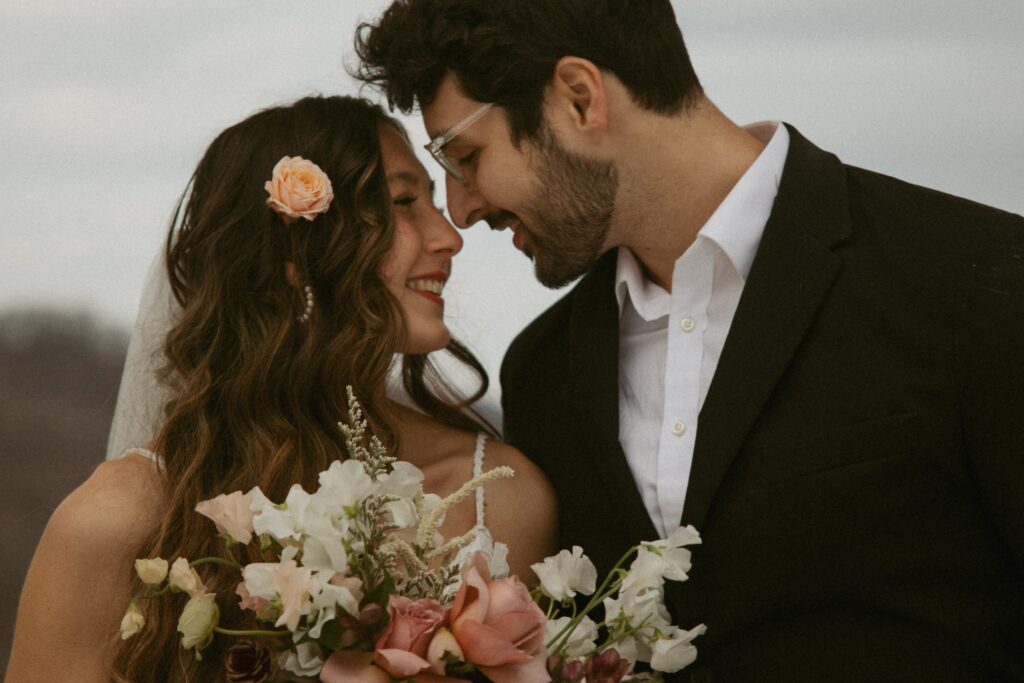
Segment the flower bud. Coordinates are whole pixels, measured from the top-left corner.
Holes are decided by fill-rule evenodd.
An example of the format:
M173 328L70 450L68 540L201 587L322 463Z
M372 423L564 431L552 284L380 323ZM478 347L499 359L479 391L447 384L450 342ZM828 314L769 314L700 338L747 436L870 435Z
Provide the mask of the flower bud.
M156 585L162 583L167 576L168 572L168 562L161 558L155 558L151 559L136 559L134 563L135 569L142 582L148 585Z
M121 639L125 640L133 636L141 630L145 624L145 620L134 599L129 606L121 621L120 628Z

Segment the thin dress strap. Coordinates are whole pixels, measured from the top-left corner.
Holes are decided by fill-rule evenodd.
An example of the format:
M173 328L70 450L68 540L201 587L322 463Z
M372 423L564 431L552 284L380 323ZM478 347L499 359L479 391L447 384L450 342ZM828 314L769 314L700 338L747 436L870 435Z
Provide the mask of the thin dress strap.
M141 456L149 460L158 466L162 471L163 467L163 462L159 455L145 448L135 447L126 449L117 458L123 458L133 454Z
M153 452L147 449L139 447L133 447L125 450L119 457L125 457L132 454L139 455L156 463L160 463L160 458Z
M487 439L487 435L481 432L477 435L473 467L473 476L478 478L483 472L483 466L485 447L485 443ZM476 497L476 528L485 528L484 500L484 486L478 486L475 491Z

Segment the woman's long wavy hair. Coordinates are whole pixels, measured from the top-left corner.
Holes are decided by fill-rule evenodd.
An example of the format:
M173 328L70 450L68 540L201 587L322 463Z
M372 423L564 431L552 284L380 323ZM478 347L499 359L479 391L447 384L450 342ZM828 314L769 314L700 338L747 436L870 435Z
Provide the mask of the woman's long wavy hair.
M182 311L166 340L163 380L174 390L155 447L163 460L165 506L159 527L137 552L137 557L196 558L219 553L221 544L210 522L193 511L197 503L223 493L260 486L271 499L282 500L294 482L315 490L318 473L346 454L337 421L347 413L346 386L352 386L375 433L394 448L398 440L385 392L394 359L404 344L400 308L379 275L394 240L391 199L384 173L379 131L384 124L404 130L373 103L350 97L308 97L286 106L264 110L219 134L203 156L179 205L168 236L166 257L172 289ZM143 631L118 646L113 675L118 682L222 680L224 656L216 640L199 661L180 647L176 624L185 596L143 603L147 625ZM461 429L494 431L469 406L487 391L487 372L469 351L453 340L447 350L476 374L480 383L473 396L463 397L446 384L426 356L403 356L402 379L408 394L429 416ZM325 214L288 225L266 205L265 182L282 156L300 156L319 165L332 181L335 199ZM222 596L233 594L238 573L204 567L206 587ZM221 598L222 626L238 628L252 626L240 610ZM313 288L316 304L307 322L302 322L305 284ZM301 283L298 288L285 274L290 262ZM134 595L144 589L136 580Z

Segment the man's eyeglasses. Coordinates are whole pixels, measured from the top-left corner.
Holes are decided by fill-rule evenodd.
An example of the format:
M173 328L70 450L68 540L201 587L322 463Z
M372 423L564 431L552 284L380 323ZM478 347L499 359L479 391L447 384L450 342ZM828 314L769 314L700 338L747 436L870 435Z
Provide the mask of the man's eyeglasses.
M442 148L448 143L480 118L492 107L494 103L486 103L462 120L427 143L424 147L446 172L464 184L466 180L458 168L457 162L444 154Z

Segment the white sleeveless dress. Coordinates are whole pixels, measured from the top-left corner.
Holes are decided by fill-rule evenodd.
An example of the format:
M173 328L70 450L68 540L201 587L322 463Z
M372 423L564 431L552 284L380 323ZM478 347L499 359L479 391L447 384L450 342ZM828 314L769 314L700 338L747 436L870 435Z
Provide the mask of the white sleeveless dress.
M472 541L458 552L453 562L457 566L464 567L474 553L481 553L487 558L491 573L494 578L502 578L508 575L510 571L508 563L508 547L503 543L495 542L485 523L485 488L481 486L475 490L476 514L475 535ZM473 477L480 476L483 472L487 435L478 432L473 459ZM155 453L145 448L133 447L125 450L117 457L124 457L135 454L147 459L162 468L162 459Z

